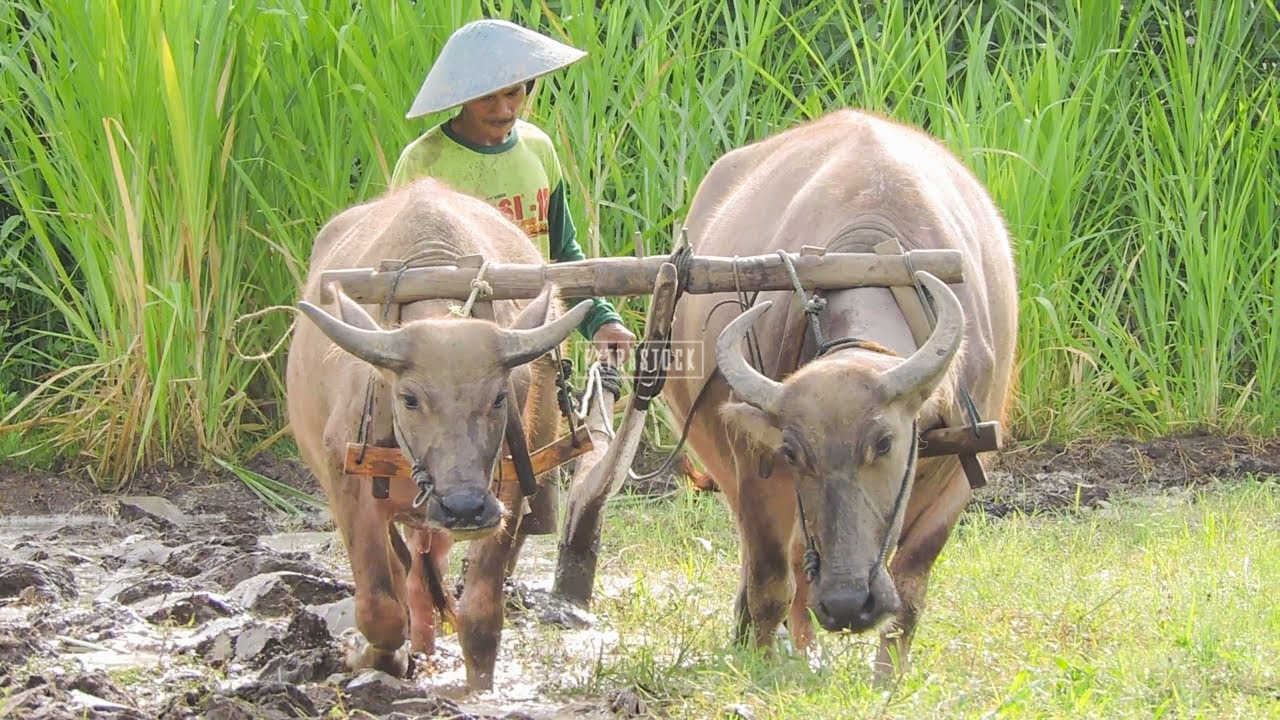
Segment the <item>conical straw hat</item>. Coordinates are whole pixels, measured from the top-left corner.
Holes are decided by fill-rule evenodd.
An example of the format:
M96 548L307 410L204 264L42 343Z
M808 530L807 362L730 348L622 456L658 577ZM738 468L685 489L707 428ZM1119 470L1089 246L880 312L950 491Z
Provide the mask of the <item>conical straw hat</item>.
M452 34L431 68L406 117L413 118L447 109L533 79L566 66L584 57L587 53L510 22L496 19L469 22Z

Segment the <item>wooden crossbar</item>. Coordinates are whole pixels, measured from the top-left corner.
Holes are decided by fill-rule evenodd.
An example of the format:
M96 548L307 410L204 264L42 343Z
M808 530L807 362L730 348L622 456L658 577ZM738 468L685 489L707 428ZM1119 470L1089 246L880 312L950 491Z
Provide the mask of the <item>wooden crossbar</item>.
M550 264L524 264L490 263L483 278L493 292L485 297L490 300L527 299L536 297L549 282L555 284L565 298L651 295L660 267L670 259L665 256L611 257ZM478 258L463 258L455 265L411 267L400 272L386 268L353 268L322 272L323 301L332 302L331 285L339 285L348 297L365 304L384 303L394 284L393 304L429 299L465 300L472 293L472 281L477 277ZM881 256L874 253L790 254L804 288L833 290L857 287L913 285L913 280L901 256ZM687 283L680 290L690 294L730 293L739 288L748 292L792 289L793 285L782 259L776 254L738 257L691 256ZM961 251L932 249L907 251L913 268L927 272L950 284L964 281Z
M348 443L344 464L344 472L349 475L370 478L412 479L410 463L398 447L369 446L365 448L363 462L357 462L361 452L361 443ZM578 444L574 447L572 434L568 434L532 453L531 457L535 476L540 475L592 450L593 443L585 427L580 427L577 434ZM501 477L516 479L515 467L509 455L504 455L501 460Z
M978 424L976 434L973 426L953 426L938 428L922 433L918 445L918 456L923 458L954 454L967 455L998 450L1001 443L1001 429L999 421L985 421Z

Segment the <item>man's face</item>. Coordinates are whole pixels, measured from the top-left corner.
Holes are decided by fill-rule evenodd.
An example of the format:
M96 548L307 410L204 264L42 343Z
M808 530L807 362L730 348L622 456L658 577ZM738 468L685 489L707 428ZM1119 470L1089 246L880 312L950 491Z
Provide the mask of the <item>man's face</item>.
M483 145L496 145L506 139L527 98L525 84L521 83L464 104L455 129L470 141Z

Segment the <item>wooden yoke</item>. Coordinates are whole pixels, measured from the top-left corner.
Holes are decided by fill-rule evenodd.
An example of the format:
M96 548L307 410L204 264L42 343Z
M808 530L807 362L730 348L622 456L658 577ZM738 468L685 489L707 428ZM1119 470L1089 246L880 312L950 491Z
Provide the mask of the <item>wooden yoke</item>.
M652 294L662 266L669 261L664 255L639 258L609 257L550 264L489 263L484 279L490 284L487 300L532 299L549 283L556 285L564 297L636 296ZM415 266L402 270L359 268L324 271L322 287L326 294L333 283L342 287L344 293L357 302L409 302L431 298L465 300L471 293L476 271L460 262L456 265ZM789 290L793 287L786 264L776 253L732 258L693 255L688 261L687 284L681 288L682 295L731 292L740 287L754 291ZM882 258L873 253L833 252L821 256L801 255L790 258L805 288L841 290L852 287L910 285L914 280L900 258ZM924 270L946 282L963 282L962 257L958 250L909 250L912 267Z

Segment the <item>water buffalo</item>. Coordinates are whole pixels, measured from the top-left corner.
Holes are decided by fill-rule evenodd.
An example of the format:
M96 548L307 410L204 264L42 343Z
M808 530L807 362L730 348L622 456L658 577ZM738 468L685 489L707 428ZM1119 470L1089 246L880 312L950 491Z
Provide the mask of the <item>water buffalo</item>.
M299 322L288 352L287 399L289 422L301 454L324 490L348 554L355 584L356 623L367 644L347 659L352 668L374 667L403 677L412 670L405 637L414 651L434 652L436 610L453 612L452 599L440 584L454 539L474 539L468 555L468 575L456 611L469 687L490 688L503 619L502 579L511 556L521 497L514 477L491 483L510 413L521 413L530 444L538 448L556 437L560 418L555 398L554 365L545 354L565 339L584 316L588 302L564 313L552 287L521 307L514 301L492 302L492 320L451 316L448 300L419 301L401 305L383 326L380 307L365 308L339 292L333 307L322 309L320 273L328 269L380 266L381 261L428 258L439 262L473 254L497 262L542 263L540 253L528 237L490 205L426 178L334 216L317 235L300 306L308 320ZM358 439L370 381L374 398L366 438L373 445L401 448L417 477L431 480L432 491L417 505L418 484L408 479L392 479L387 499L373 498L369 482L343 474L346 446Z
M890 288L859 288L828 293L820 317L822 337L859 339L816 354L800 305L789 292L761 293L758 304L740 315L716 295L685 296L675 317L672 341L700 343L708 358L714 352L720 372L671 378L663 390L678 420L685 421L703 387L687 439L734 510L741 542L741 579L735 606L737 640L767 646L789 610L788 628L797 646L808 647L814 639L808 611L829 631L882 629L875 675L884 680L903 668L923 603L930 570L971 494L956 455L916 460L916 433L967 422L958 409L959 383L966 385L983 419L1002 419L1010 390L1017 324L1016 274L1004 221L980 182L944 147L920 131L869 113L845 109L728 153L714 163L695 194L687 221L690 241L698 254L729 256L801 251L803 244L863 253L892 238L906 249L957 249L963 253L964 282L953 288L925 273L917 274L937 305L936 329L919 348ZM761 367L744 359L742 338L754 327ZM804 571L807 544L817 552L811 580Z

